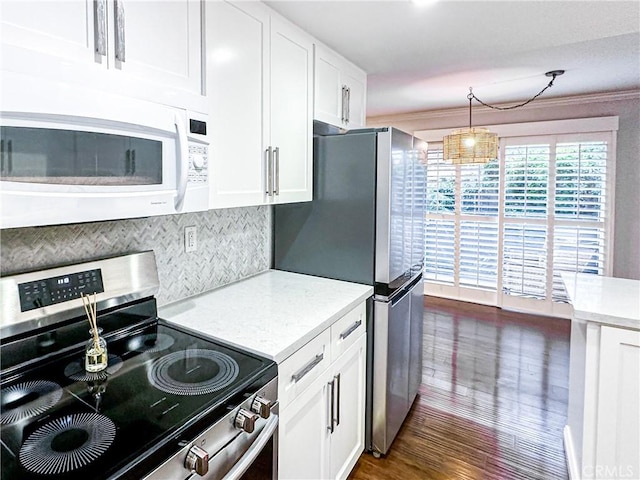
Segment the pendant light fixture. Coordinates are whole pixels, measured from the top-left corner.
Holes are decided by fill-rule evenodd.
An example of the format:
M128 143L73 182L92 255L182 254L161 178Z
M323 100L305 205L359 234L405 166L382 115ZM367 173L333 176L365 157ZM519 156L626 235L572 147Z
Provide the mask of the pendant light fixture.
M533 101L545 91L552 86L556 77L563 74L565 70L553 70L545 73L545 76L553 78L548 85L532 98L520 104L507 107L498 107L490 105L480 100L473 94L472 87L469 88L469 93L467 97L469 101L469 127L455 130L451 134L444 137L443 141L444 145L443 152L445 161L449 161L454 164L485 163L497 158L498 154L498 135L489 131L487 128L473 127L472 122L472 100L474 99L484 106L498 110L509 110L521 107Z

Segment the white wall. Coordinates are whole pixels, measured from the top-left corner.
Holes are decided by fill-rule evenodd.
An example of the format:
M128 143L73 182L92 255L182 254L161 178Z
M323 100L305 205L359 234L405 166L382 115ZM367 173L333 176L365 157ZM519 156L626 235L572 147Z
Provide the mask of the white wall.
M558 99L540 99L525 107L509 111L498 111L479 106L475 102L473 109L473 125L478 126L604 116L619 116L619 127L617 141L614 247L613 276L640 280L640 91L628 91L618 93L591 95ZM381 117L368 117L367 126L393 126L410 133L421 130L464 127L468 125L468 107L453 110L422 112Z

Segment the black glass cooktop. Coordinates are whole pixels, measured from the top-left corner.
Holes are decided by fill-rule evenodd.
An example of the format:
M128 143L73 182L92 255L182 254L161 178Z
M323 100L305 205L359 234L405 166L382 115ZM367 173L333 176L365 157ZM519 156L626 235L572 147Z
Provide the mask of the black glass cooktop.
M2 476L4 480L15 479L138 478L159 465L167 457L179 449L181 440L189 440L219 419L245 399L249 392L275 378L277 370L273 362L196 336L160 321L153 321L123 335L106 335L109 356L107 369L99 373L87 373L84 368L84 348L78 347L71 352L2 379L0 398L1 402Z

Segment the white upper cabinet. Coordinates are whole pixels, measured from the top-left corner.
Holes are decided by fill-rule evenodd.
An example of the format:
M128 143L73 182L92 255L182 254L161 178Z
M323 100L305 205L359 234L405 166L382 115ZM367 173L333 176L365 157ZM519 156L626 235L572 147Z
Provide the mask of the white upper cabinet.
M201 0L154 1L146 0L81 0L53 2L24 0L3 0L2 5L2 69L48 78L64 82L94 86L98 90L110 91L169 105L203 111L206 104L202 95L202 55Z
M211 208L219 208L306 201L312 200L312 143L313 75L312 40L308 35L275 14L263 4L255 2L205 2L207 63L206 72L206 87L210 116L209 138L211 146Z
M314 119L346 129L360 128L365 126L366 120L366 73L342 57L321 44L315 44L315 71Z
M274 155L274 185L272 190L274 203L285 203L312 200L313 170L312 166L313 108L313 47L311 38L289 23L276 16L272 16L271 21L270 123L272 148L277 149Z
M206 65L207 99L210 112L208 134L210 145L210 167L211 208L234 207L261 204L265 202L267 157L264 151L269 142L269 124L263 121L263 113L267 106L267 100L264 96L263 78L266 78L269 47L269 11L261 4L248 2L240 8L226 2L210 1L205 4L207 59Z

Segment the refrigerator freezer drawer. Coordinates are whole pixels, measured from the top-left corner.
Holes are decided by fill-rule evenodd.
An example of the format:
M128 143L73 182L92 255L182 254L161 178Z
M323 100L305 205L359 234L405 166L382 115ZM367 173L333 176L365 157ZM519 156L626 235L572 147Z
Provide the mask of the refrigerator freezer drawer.
M422 347L423 285L421 279L416 284L391 302L374 301L374 313L373 384L371 446L375 452L386 454L406 417L416 396L422 373Z

